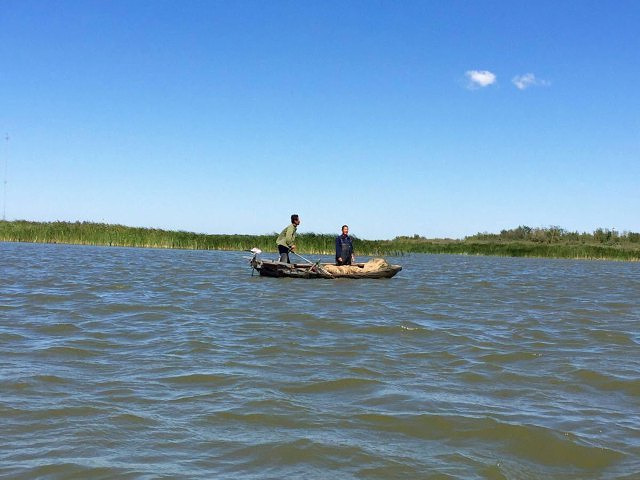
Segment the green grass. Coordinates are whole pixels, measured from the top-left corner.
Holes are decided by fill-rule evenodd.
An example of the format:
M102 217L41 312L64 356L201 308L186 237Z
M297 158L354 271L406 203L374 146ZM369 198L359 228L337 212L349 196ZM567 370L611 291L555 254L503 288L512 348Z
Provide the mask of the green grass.
M408 248L403 245L397 246L400 250L418 253L484 255L518 257L562 258L583 259L599 259L633 261L640 261L640 247L633 247L617 245L577 244L543 244L531 242L477 242L466 240L462 241L452 241L447 243L427 242L417 243Z
M413 253L492 255L518 257L574 258L585 259L605 259L631 261L640 261L640 235L632 232L619 233L614 230L597 229L593 234L568 232L558 227L542 229L531 229L527 226L511 230L504 230L499 234L482 233L461 240L441 239L427 239L423 237L397 237L392 240L376 240L354 239L356 255L401 255ZM266 252L276 251L276 233L265 235L213 235L87 222L33 222L21 221L0 221L0 241L17 242L55 243L135 247L216 250L247 250L256 246ZM298 251L302 254L334 254L335 234L304 233L298 236Z

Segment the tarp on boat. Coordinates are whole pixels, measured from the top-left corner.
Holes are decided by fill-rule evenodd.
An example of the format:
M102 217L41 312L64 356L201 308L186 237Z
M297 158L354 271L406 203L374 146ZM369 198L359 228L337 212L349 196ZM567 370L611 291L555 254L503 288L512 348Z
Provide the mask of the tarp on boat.
M348 265L338 266L330 264L322 264L322 269L333 275L346 275L353 274L372 273L387 270L390 268L390 264L383 258L373 258L362 265L364 266Z

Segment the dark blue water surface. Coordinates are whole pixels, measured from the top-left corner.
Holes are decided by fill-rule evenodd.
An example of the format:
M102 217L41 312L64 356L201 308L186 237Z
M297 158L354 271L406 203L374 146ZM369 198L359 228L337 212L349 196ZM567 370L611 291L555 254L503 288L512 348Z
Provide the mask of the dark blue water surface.
M0 478L119 478L492 479L640 479L640 265L635 263L431 255L414 255L389 259L405 268L391 280L302 280L253 277L242 252L183 251L0 243Z

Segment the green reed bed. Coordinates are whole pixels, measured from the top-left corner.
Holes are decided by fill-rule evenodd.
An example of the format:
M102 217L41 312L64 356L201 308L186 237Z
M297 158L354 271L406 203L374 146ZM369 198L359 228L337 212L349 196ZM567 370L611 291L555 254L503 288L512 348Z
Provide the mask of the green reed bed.
M255 247L267 249L275 249L275 243L272 236L266 235L259 236L245 235L210 235L181 231L170 231L159 229L144 228L86 222L40 222L15 221L11 222L0 222L0 240L7 241L45 243L56 243L134 247L192 249L241 250Z
M518 257L574 258L583 259L608 259L630 261L640 261L640 235L629 232L622 234L612 231L599 229L592 234L569 232L553 227L549 229L530 229L526 226L511 230L504 230L499 234L478 234L462 240L440 239L427 239L423 237L397 237L392 240L376 240L354 239L356 254L369 256L382 255L401 255L413 253L492 255ZM264 235L214 235L88 222L33 222L21 221L0 221L0 241L73 244L135 247L216 250L247 250L256 247L266 252L275 252L276 233ZM334 254L335 234L302 233L298 237L298 251L303 254Z
M404 244L398 245L398 249L405 252L416 253L451 254L482 255L519 257L558 258L581 259L594 259L632 261L640 261L640 248L625 247L617 245L565 244L543 244L528 242L493 243L485 242L475 242L474 241L452 241L448 243L434 242L425 242L408 245Z

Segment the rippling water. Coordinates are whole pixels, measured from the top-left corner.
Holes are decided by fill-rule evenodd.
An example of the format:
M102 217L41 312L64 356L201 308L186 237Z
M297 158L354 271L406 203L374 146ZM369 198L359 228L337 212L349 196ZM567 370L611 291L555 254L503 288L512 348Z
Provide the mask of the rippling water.
M252 277L242 253L133 249L0 243L0 476L7 478L176 478L585 479L640 478L640 265L631 263L425 255L399 257L405 269L391 280L304 280Z

